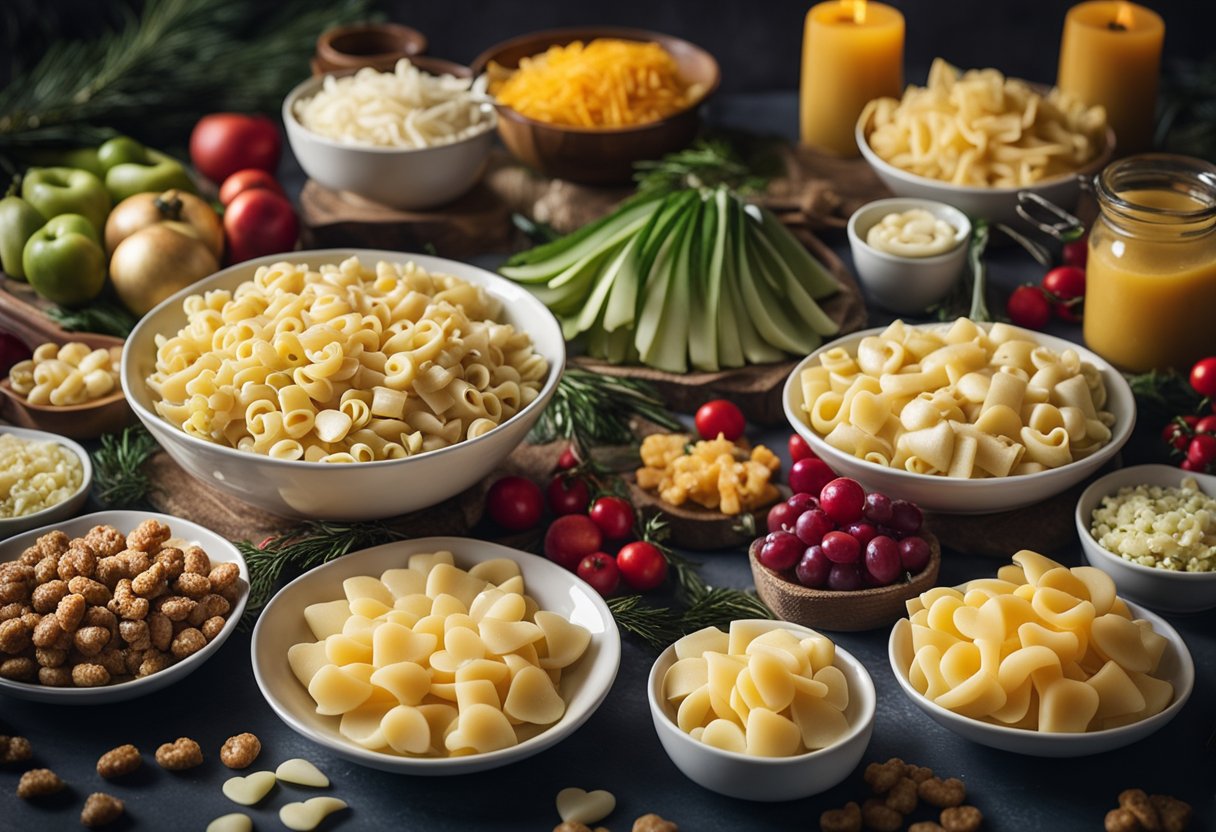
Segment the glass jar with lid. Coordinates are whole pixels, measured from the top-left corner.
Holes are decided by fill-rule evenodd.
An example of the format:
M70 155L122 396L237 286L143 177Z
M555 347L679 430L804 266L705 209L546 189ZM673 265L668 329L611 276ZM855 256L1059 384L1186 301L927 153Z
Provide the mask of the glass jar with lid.
M1167 154L1146 154L1125 158L1106 167L1097 178L1095 187L1101 214L1090 232L1083 331L1086 345L1122 369L1136 372L1173 367L1186 370L1197 359L1216 354L1216 166L1197 159Z

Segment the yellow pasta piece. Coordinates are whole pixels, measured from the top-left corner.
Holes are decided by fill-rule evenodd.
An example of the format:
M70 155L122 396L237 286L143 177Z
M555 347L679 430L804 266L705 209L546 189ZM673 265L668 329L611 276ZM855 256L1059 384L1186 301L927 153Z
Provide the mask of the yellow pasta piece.
M341 632L346 621L351 615L349 602L344 599L313 604L305 608L304 613L305 620L314 636L317 640L323 640L330 635Z
M706 744L722 750L738 753L747 753L747 740L743 729L737 722L719 718L711 721L704 729L699 739Z

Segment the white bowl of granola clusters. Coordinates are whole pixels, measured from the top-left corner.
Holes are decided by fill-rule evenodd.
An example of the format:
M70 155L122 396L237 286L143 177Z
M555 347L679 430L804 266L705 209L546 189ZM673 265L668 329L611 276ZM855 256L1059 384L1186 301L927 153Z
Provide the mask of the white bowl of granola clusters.
M1216 476L1190 473L1168 465L1144 465L1121 469L1097 480L1083 492L1076 509L1075 522L1088 563L1108 573L1115 580L1120 594L1161 612L1190 613L1216 608ZM1195 489L1180 494L1186 480L1194 481Z

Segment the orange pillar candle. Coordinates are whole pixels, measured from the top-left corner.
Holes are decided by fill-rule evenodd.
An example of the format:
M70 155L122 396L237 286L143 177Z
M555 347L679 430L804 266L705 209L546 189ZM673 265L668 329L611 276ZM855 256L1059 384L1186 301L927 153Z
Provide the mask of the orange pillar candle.
M854 130L862 110L869 101L881 97L900 97L903 86L903 54L905 22L901 12L884 4L862 0L830 0L810 8L805 21L801 86L800 129L802 144L843 156L858 156Z
M1165 28L1161 17L1151 10L1128 2L1095 0L1072 7L1065 17L1057 84L1062 91L1073 95L1088 105L1103 105L1116 136L1116 152L1123 156L1151 149L1156 101Z

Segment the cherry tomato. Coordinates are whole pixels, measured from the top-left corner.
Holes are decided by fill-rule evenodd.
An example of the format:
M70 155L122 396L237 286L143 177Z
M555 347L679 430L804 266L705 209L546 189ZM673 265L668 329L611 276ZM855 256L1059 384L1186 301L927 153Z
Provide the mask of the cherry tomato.
M668 563L661 551L654 545L644 541L636 541L626 545L618 552L617 563L624 581L634 590L647 591L656 588L664 581L668 570Z
M559 475L551 480L546 490L547 501L550 509L554 514L559 516L586 513L590 500L590 491L586 482L578 477L570 477Z
M555 467L559 470L569 470L577 466L580 461L573 445L570 445L564 450L559 457Z
M1205 467L1216 461L1216 437L1209 434L1197 434L1191 440L1187 448L1187 459L1197 466Z
M1177 450L1185 452L1186 448L1189 443L1189 435L1186 429L1174 420L1170 420L1164 427L1162 431L1162 440L1168 445Z
M788 446L791 462L796 462L802 459L811 458L817 458L817 456L812 450L806 440L798 434L791 434L788 442Z
M1006 312L1014 325L1030 329L1039 330L1046 326L1051 316L1052 311L1051 304L1041 288L1029 285L1023 285L1014 290L1007 302Z
M1063 245L1061 258L1064 265L1085 268L1087 263L1088 251L1088 235Z
M618 540L627 537L632 530L634 519L634 511L632 505L627 501L618 497L606 496L598 499L592 504L589 513L590 518L599 527L605 538L612 540Z
M1071 322L1078 322L1081 318L1082 302L1085 294L1086 276L1084 269L1074 266L1062 266L1051 270L1043 277L1042 288L1055 297L1054 310L1058 317Z
M620 571L616 560L612 555L601 552L597 552L583 558L579 563L576 571L579 576L603 596L609 596L618 589L620 582Z
M1196 422L1194 426L1194 432L1199 433L1216 434L1216 414L1203 417Z
M694 419L697 430L702 439L707 440L715 439L720 435L732 442L743 436L746 424L745 418L742 412L734 403L724 399L718 399L703 404L697 411Z
M550 526L544 538L544 550L547 557L572 572L583 558L600 550L603 542L602 534L594 522L586 515L573 514L557 518Z
M1192 368L1190 374L1190 384L1203 397L1216 400L1216 355L1199 360Z
M1202 473L1205 471L1206 466L1195 463L1189 458L1185 458L1179 463L1179 467L1184 470L1191 472Z
M544 500L541 490L534 482L520 476L505 476L494 482L487 494L486 507L491 519L500 526L511 531L523 531L534 527L539 523L544 509Z

